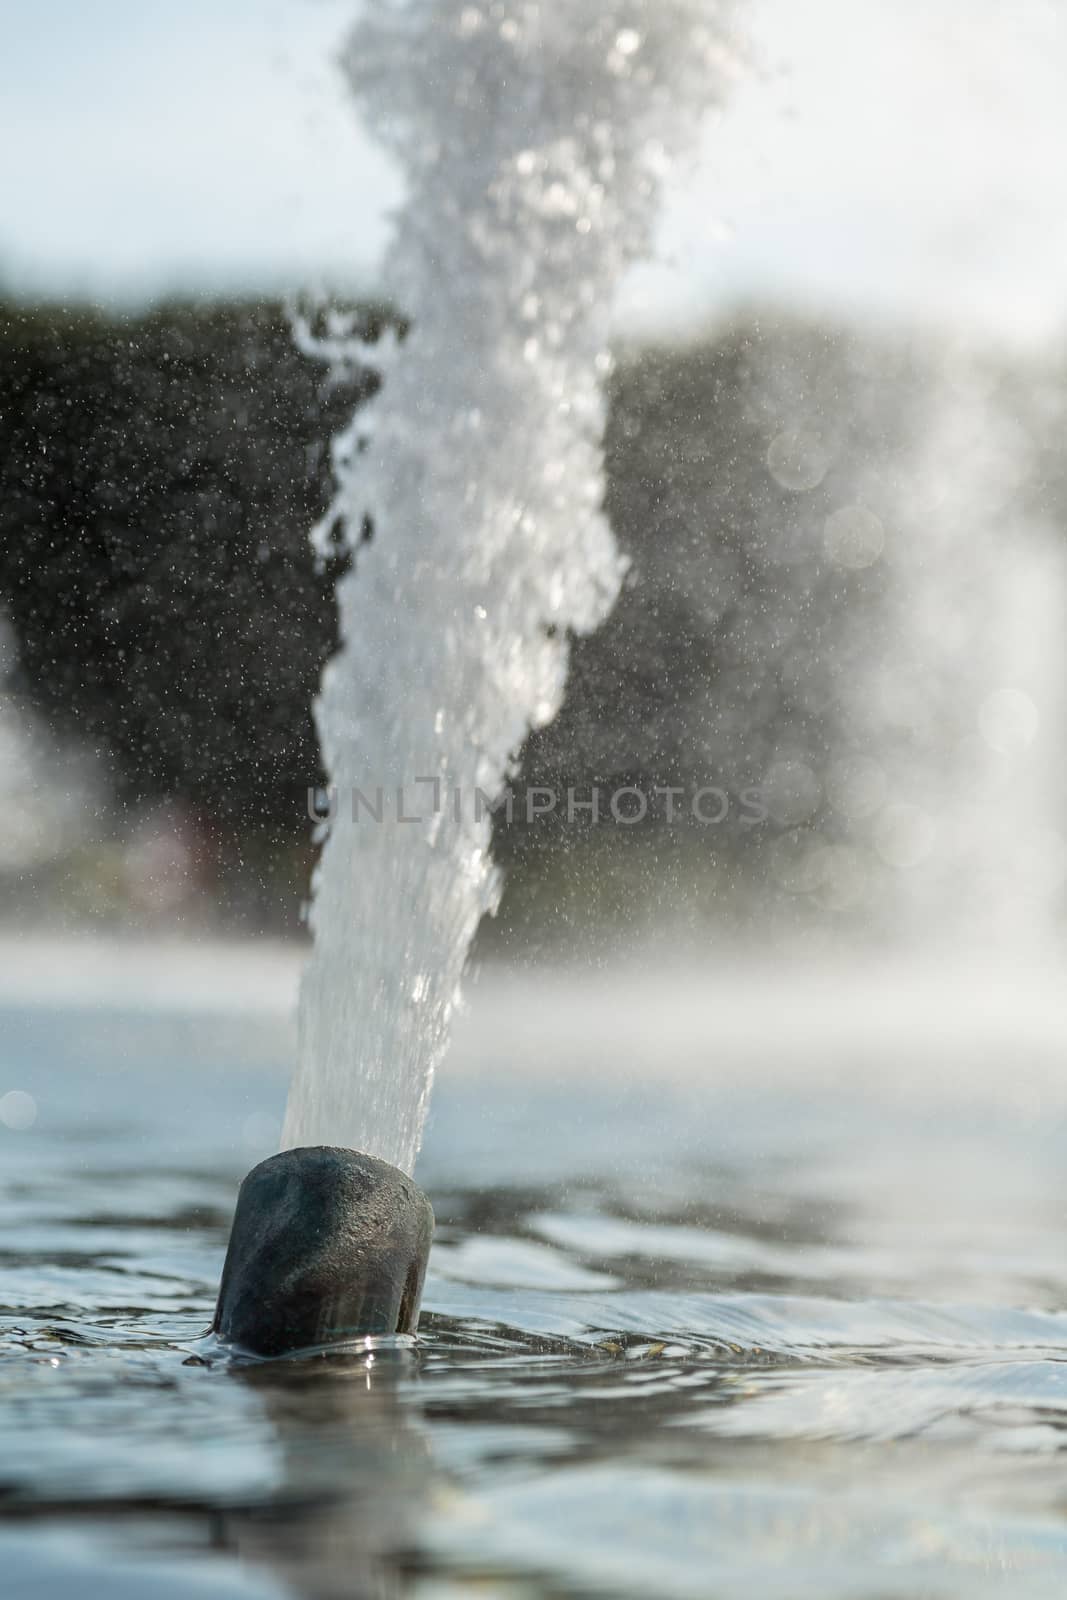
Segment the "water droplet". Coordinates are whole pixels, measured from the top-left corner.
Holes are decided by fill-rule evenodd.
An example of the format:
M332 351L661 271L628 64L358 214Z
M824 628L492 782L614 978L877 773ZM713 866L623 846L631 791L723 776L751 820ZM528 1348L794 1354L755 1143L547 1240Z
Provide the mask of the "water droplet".
M768 448L766 459L769 471L781 486L795 492L810 490L820 485L828 470L830 463L830 453L826 446L816 435L800 430L790 429L778 434Z
M829 558L836 566L848 570L860 570L868 567L878 560L884 548L885 534L883 525L878 517L861 505L855 504L840 508L826 519L824 530L824 547Z
M0 1098L0 1123L14 1131L27 1131L37 1120L37 1104L32 1096L22 1090L10 1090Z

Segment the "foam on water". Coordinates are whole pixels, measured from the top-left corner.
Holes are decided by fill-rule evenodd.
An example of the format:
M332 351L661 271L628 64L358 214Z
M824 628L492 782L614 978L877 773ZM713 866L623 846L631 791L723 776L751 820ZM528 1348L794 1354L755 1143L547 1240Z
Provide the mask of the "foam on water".
M357 560L338 590L342 649L325 673L317 720L337 806L317 875L312 920L316 946L301 990L299 1058L282 1143L345 1142L411 1170L435 1065L443 1053L467 952L479 921L499 895L483 796L495 797L527 732L556 715L566 678L569 634L594 629L615 600L624 568L601 506L607 321L616 287L629 265L649 253L662 179L695 140L705 110L719 98L731 66L724 48L724 8L708 0L553 0L552 4L373 0L349 40L344 63L362 113L402 163L409 189L383 275L414 329L392 352L370 425L361 411L338 452L338 496L329 527L341 520ZM351 814L357 787L384 820ZM369 516L374 538L359 543Z

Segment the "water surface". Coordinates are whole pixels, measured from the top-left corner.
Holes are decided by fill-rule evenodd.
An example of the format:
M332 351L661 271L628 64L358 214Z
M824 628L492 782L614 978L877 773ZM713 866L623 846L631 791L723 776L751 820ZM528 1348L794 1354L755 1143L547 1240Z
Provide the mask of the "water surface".
M0 1556L14 1595L158 1596L539 1595L921 1597L1062 1595L1067 1569L1062 1443L1067 1414L1064 1230L1067 1110L1054 988L953 987L953 979L878 980L839 994L832 1013L815 977L564 981L544 974L483 980L439 1084L420 1170L440 1222L419 1342L311 1362L235 1366L204 1345L237 1181L278 1135L292 1045L286 1024L245 995L244 1010L178 1008L175 991L91 997L69 984L59 1009L7 999L0 1028L0 1092L32 1096L34 1125L0 1128L4 1226L0 1286Z

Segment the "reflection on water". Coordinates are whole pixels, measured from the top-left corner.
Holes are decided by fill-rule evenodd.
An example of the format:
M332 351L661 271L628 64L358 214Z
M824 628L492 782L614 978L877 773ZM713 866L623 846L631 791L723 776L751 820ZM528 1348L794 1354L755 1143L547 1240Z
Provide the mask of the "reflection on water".
M401 1593L399 1574L405 1553L415 1547L418 1522L425 1512L431 1478L431 1451L415 1407L405 1404L403 1378L412 1367L412 1354L383 1345L376 1353L299 1363L284 1362L240 1367L232 1374L257 1394L274 1431L281 1471L279 1488L266 1504L244 1505L221 1512L218 1545L284 1579L296 1591L339 1600L355 1594L369 1599Z
M662 985L496 978L481 985L440 1089L421 1171L441 1222L418 1350L390 1347L309 1363L220 1365L199 1338L210 1317L237 1178L264 1151L284 1102L288 1041L272 1024L156 1013L4 1011L0 1085L34 1099L33 1125L0 1129L4 1212L0 1288L0 1554L17 1593L193 1596L542 1594L910 1596L1060 1595L1067 1570L1067 1531L1056 1464L1067 1424L1063 1244L1067 1101L1055 986L1033 975L1024 1008L987 981L967 1009L949 972L910 986L884 972L856 982L830 1018L817 979L796 969Z

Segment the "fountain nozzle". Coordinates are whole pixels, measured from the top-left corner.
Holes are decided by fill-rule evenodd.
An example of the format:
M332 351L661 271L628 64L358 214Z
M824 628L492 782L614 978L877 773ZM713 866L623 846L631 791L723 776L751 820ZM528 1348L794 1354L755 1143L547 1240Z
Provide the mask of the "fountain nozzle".
M284 1151L255 1166L241 1185L212 1329L223 1342L267 1358L344 1343L366 1335L414 1333L435 1220L428 1199L410 1178L384 1161L342 1148L314 1147Z

